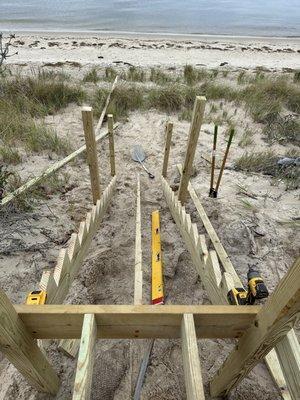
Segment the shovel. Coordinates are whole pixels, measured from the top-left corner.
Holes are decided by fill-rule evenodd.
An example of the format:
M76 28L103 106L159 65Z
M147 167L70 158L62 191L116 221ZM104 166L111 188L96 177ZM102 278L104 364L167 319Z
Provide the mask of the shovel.
M146 167L143 162L146 158L143 148L139 145L135 145L133 148L132 153L132 159L135 161L140 163L143 168L147 173L149 177L149 178L154 179L154 175L150 173L150 172Z

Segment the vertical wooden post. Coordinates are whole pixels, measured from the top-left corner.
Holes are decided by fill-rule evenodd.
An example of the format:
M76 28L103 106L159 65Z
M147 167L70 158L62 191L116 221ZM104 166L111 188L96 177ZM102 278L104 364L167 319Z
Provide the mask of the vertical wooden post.
M287 333L287 334L278 344L277 342L276 350L278 358L283 370L286 381L294 399L296 399L300 394L300 352L299 348L298 339L293 329Z
M82 107L82 116L84 132L85 136L86 146L87 159L89 167L91 182L92 193L93 199L93 203L96 204L97 200L100 199L101 194L100 181L99 170L97 156L97 152L93 122L93 112L91 107Z
M59 386L59 380L55 372L44 355L41 351L22 321L4 292L0 288L0 350L17 369L37 390L50 393L54 395L57 393Z
M184 373L185 377L185 381L187 400L205 400L201 371L195 328L193 314L184 314L181 325L182 352Z
M164 157L163 164L162 175L165 179L167 177L167 173L169 157L171 141L172 138L173 124L172 122L167 122L166 129L166 136L165 140L166 140L165 144Z
M290 330L299 318L300 302L300 256L285 276L280 282L275 290L266 303L258 313L254 322L244 333L238 342L236 348L229 356L217 373L211 383L211 392L212 398L226 394L239 383L260 360L269 353L269 352Z
M113 116L112 114L108 114L108 130L109 142L110 160L111 172L111 176L115 176L116 175L115 160L114 138L113 125L114 124L113 120Z
M80 345L74 388L73 396L73 400L89 400L91 392L93 370L95 355L95 344L97 336L97 328L94 314L85 314L83 323L81 340Z
M195 101L189 135L188 143L185 158L183 169L183 173L181 178L178 197L180 201L184 204L187 197L187 193L188 185L192 171L192 169L196 148L201 127L203 119L204 113L205 108L206 98L202 96L197 96Z

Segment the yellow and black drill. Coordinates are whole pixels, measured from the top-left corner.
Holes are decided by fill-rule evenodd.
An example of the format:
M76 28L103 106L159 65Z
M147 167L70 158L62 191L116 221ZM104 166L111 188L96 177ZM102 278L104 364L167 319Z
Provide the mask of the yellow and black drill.
M247 295L246 304L253 305L255 302L255 300L259 300L268 297L269 293L267 288L256 266L252 265L253 266L249 266L249 270L247 275L248 279L248 291Z

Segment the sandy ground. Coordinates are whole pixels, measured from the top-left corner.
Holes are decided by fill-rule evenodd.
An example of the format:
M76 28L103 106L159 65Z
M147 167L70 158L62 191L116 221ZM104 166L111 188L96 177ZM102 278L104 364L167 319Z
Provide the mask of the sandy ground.
M168 304L209 304L208 296L204 290L164 199L159 181L161 171L164 143L164 127L168 116L155 111L131 113L127 122L119 124L115 136L118 181L116 192L83 266L70 291L67 302L82 304L129 304L133 302L136 173L141 172L144 291L144 304L150 303L151 239L150 218L152 210L159 209L161 213L165 284ZM209 164L206 160L209 156L212 143L213 124L203 124L195 161L195 175L192 180L212 222L244 283L249 263L257 263L271 292L292 263L299 251L299 233L291 219L299 216L299 191L286 191L283 182L275 185L271 178L257 174L246 174L232 170L233 160L244 152L237 144L239 138L233 143L218 199L208 199L209 177ZM18 45L19 56L13 57L17 64L26 64L25 68L49 62L85 62L84 69L93 63L108 65L117 60L147 66L158 64L167 66L197 63L214 67L227 60L231 66L252 68L261 65L272 68L295 68L299 62L298 42L270 43L271 50L255 50L254 40L247 44L250 49L242 50L243 42L217 43L203 41L204 46L224 47L224 50L188 48L202 45L200 40L186 43L171 39L160 42L164 52L154 46L159 44L155 39L125 39L90 37L45 35L41 37L28 36L16 39L25 42ZM50 194L48 199L39 202L32 213L8 214L1 217L0 265L1 287L13 302L23 303L27 293L35 289L43 270L54 267L59 249L64 246L91 206L91 195L88 168L84 159L80 158L63 169L62 173L69 175L69 181L61 194ZM115 400L130 399L131 360L130 341L98 341L93 383L92 399ZM142 393L142 400L186 399L184 383L180 342L176 340L156 340ZM279 395L265 366L260 363L229 396L229 400L280 400ZM0 399L38 400L51 398L32 389L8 361L0 358ZM233 347L229 340L199 340L198 344L207 399L209 399L208 383ZM80 106L71 105L63 111L45 119L60 135L70 137L75 148L84 142ZM48 355L62 382L57 400L71 399L76 362L58 351L56 342L52 342L47 349ZM177 186L179 178L175 165L183 160L189 126L188 122L178 120L177 115L171 115L174 124L169 173L170 183ZM16 168L24 180L36 175L58 157L40 154L25 156L22 164ZM147 155L147 165L157 177L151 181L131 159L130 154L133 144L142 143ZM97 146L103 186L109 182L108 142L106 138ZM235 118L241 134L250 122L240 110ZM204 229L191 202L186 206L202 234ZM251 149L260 149L269 147L257 133ZM253 255L245 224L253 231L256 247ZM237 185L244 185L257 199L242 196ZM225 145L222 126L218 154L220 161ZM277 152L284 154L286 148L277 145ZM245 207L243 200L249 201L253 207ZM293 51L282 51L289 48Z
M144 289L144 303L149 303L150 285L150 214L155 209L161 210L166 292L168 296L167 304L208 304L208 298L199 281L189 256L164 200L158 177L160 173L163 154L165 115L154 112L131 114L128 122L118 128L116 134L116 147L118 182L116 193L79 275L73 284L67 302L101 304L129 304L133 302L135 205L136 173L141 171ZM247 175L226 169L220 195L216 201L207 197L209 177L208 163L201 157L208 154L212 140L212 125L203 125L195 163L197 174L192 180L238 272L245 282L248 263L257 262L271 291L291 264L297 252L297 236L295 230L288 225L281 225L278 221L289 220L299 212L298 192L285 192L281 186L273 186L268 178L257 175ZM0 273L1 285L13 302L23 302L27 292L34 289L43 269L54 266L58 251L64 244L90 205L91 199L88 170L84 161L80 159L75 164L67 166L66 172L70 174L69 188L64 194L52 196L37 207L33 214L6 217L12 235L1 243ZM130 341L98 341L93 386L93 399L130 399ZM176 340L156 340L141 399L185 399L180 342ZM228 398L232 399L280 399L264 365L260 363ZM0 399L44 399L51 398L34 391L7 361L3 360L1 364L1 378ZM232 346L229 340L199 340L199 349L207 397L210 400L207 384L225 358ZM48 349L50 359L63 383L56 399L71 399L76 362L61 354L53 343ZM80 107L70 106L64 112L52 117L59 134L70 134L79 145L83 137L80 118ZM182 162L188 129L188 122L178 122L174 115L175 126L170 163L170 181L177 183L179 178L174 163ZM154 181L149 180L131 159L130 154L132 146L141 142L147 151L147 165L157 175ZM237 188L238 183L248 186L258 199L253 201L258 210L254 214L243 207ZM105 139L99 146L99 158L103 180L108 183L108 143ZM255 255L250 254L250 243L243 221L260 233L255 237L257 251ZM188 207L200 231L204 232L194 207L189 202ZM241 150L233 145L228 167Z
M99 34L52 33L29 34L19 33L15 41L15 45L18 55L14 56L13 62L18 64L31 63L52 63L63 62L96 64L100 66L114 65L131 65L147 67L158 65L168 67L181 66L190 64L212 68L224 63L235 68L253 68L260 66L274 70L289 68L295 69L300 67L300 39L294 38L263 38L198 36L188 36L184 37L178 36L161 37L153 35L137 35Z

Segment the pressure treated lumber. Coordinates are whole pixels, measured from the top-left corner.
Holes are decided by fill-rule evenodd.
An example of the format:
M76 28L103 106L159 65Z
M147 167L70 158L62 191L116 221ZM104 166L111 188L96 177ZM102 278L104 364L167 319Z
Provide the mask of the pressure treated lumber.
M228 304L227 292L235 287L243 287L242 283L239 278L228 256L210 222L200 201L197 196L195 191L189 182L188 189L200 217L215 248L216 252L207 251L204 235L199 235L196 225L191 223L191 219L164 178L162 178L162 182L164 194L172 215L177 225L189 251L194 265L208 294L210 299L213 304ZM289 377L286 378L282 370L275 350L272 349L266 359L267 366L278 389L284 400L290 400L291 398L288 388L293 385L293 380L289 384ZM216 254L218 254L225 272L221 271ZM178 165L179 173L183 169ZM284 359L286 353L282 353L282 359ZM288 363L288 359L283 363L284 364ZM288 357L294 357L290 353Z
M110 162L111 172L111 176L115 176L116 175L115 156L114 136L113 127L113 116L112 114L108 114L107 119L108 117L108 132L109 142Z
M183 169L183 173L181 179L179 189L179 193L178 197L180 201L184 204L187 198L187 191L188 185L192 171L193 163L200 131L204 115L205 106L206 98L202 96L197 96L195 101L194 106L191 125L190 127L188 143L185 158Z
M183 367L184 371L187 400L205 400L199 356L198 351L197 341L194 323L193 314L184 314L181 325L182 350L183 360Z
M240 382L249 372L291 329L299 318L300 312L300 258L298 258L285 276L280 282L277 287L264 306L259 312L252 326L247 330L239 341L236 348L229 356L211 382L211 392L212 396L218 396L226 394Z
M86 146L86 152L87 160L89 167L90 174L93 203L96 204L97 200L100 199L101 195L100 180L99 169L97 155L97 150L94 130L93 123L93 111L91 107L82 107L82 117Z
M207 215L197 195L195 190L189 181L188 187L188 191L191 197L196 208L200 218L208 234L216 252L223 267L226 272L230 273L234 281L235 287L244 287L232 264L229 257L220 240ZM177 165L178 170L182 174L182 165Z
M97 328L95 320L95 316L92 314L85 314L83 322L81 338L75 379L73 395L73 400L89 400L91 394L92 380L93 370L95 355L95 346L97 334Z
M257 306L246 306L242 307L202 305L166 305L158 307L149 305L42 305L14 305L15 309L25 325L34 338L41 339L80 338L84 314L94 314L97 326L97 338L125 339L172 338L181 338L181 325L183 314L194 314L196 334L198 338L240 337L245 330L253 323L256 316L261 307Z
M293 329L287 333L287 334L281 341L277 343L276 350L283 371L290 391L294 399L300 396L300 348L298 340L295 333Z
M29 189L37 185L49 177L65 165L83 153L86 149L86 145L84 145L63 159L53 164L49 167L40 175L31 179L23 185L11 193L4 197L0 203L1 207L7 204L18 196L25 192ZM112 94L115 88L117 83L118 78L117 76L113 84L112 84L110 92L106 100L106 102L98 122L97 127L95 131L96 137L96 142L102 139L108 134L108 130L100 130L103 123L104 117ZM115 124L114 127L115 128L118 124Z
M164 158L163 163L162 176L166 178L167 176L168 163L169 159L170 149L172 136L173 128L173 123L168 121L166 126L165 141Z
M40 289L47 292L46 304L59 304L63 302L68 293L70 287L82 264L90 246L92 239L100 224L107 208L114 191L116 183L116 175L111 181L103 193L102 198L92 208L91 212L87 214L86 219L80 223L78 234L73 233L66 249L61 249L54 271L44 271L40 284ZM58 348L72 357L76 356L79 346L79 341L71 340L67 339L60 342Z
M137 180L137 189L136 196L137 194L136 203L136 226L135 249L135 269L134 292L134 304L137 305L142 304L143 290L143 282L142 259L142 253L141 234L142 236L141 229L141 209L140 186L140 176L138 173Z
M38 390L53 394L57 393L59 386L59 379L45 356L39 348L21 319L16 312L10 301L4 292L0 288L0 350L27 380Z

